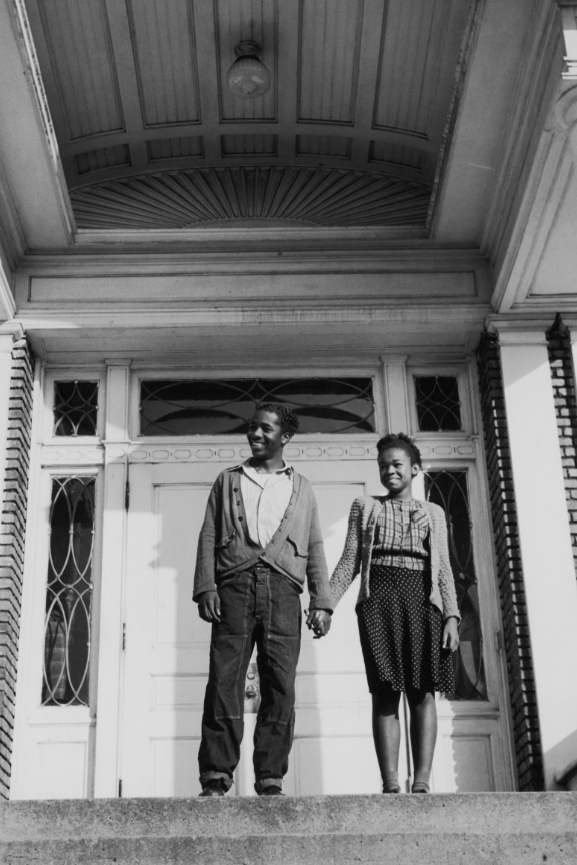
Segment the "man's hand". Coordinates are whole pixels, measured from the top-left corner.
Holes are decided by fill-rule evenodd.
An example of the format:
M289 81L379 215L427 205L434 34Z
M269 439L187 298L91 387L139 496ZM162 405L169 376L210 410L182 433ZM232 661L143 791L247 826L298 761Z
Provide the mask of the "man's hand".
M314 639L318 639L326 635L330 629L331 623L331 613L326 610L315 610L311 611L305 611L307 614L307 618L306 623L308 628L314 632Z
M198 611L201 618L210 623L215 622L220 622L220 599L217 591L212 590L201 593L198 603Z
M456 651L460 643L457 619L454 617L450 617L445 623L442 638L442 646L444 649L448 649L452 652Z

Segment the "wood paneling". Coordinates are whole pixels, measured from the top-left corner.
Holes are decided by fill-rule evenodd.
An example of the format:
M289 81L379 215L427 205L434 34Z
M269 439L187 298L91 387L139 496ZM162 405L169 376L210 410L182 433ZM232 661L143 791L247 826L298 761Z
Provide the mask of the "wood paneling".
M257 156L262 155L271 156L275 156L277 152L277 136L273 135L227 135L221 136L222 156Z
M110 147L102 148L85 152L75 156L75 164L78 175L84 175L94 171L117 166L130 165L130 155L128 145L116 145Z
M329 225L416 225L423 226L439 157L470 0L290 0L170 0L72 0L25 0L31 11L31 21L57 131L60 153L68 181L79 226L113 225L118 212L131 217L132 224L162 227L173 223L172 203L164 197L171 186L192 183L192 170L201 166L215 170L196 179L199 189L226 176L219 170L230 163L248 168L276 166L278 173L260 176L259 184L276 200L275 183L303 184L299 214L281 217ZM249 38L262 45L262 59L272 75L271 88L260 98L243 100L231 94L226 85L226 73L235 60L235 46ZM207 203L222 194L213 190L189 222L230 218L228 197L224 196L226 216L205 214ZM89 191L85 188L96 169L99 184L109 179L114 190L104 207L104 186ZM149 197L151 183L159 184L159 200L140 213L140 196ZM183 174L146 180L145 172L160 171L164 161L170 161L170 169ZM321 171L339 163L359 173L325 176ZM98 133L104 140L83 147L78 139ZM408 196L393 206L391 189ZM285 173L297 160L302 173Z
M59 97L62 103L71 140L112 131L122 131L124 125L106 10L104 0L93 0L89 3L79 3L74 0L43 0L39 4L43 27L58 88Z
M374 127L401 130L420 137L428 138L431 113L434 107L451 3L447 0L388 0L386 6L378 85L375 103Z
M341 124L353 124L363 8L363 0L300 0L299 78L298 121L303 122L323 122Z
M345 159L350 159L353 139L349 137L308 135L297 135L296 154L302 156L308 156L313 155L333 157Z
M198 75L195 52L195 33L192 2L187 0L128 0L134 52L144 126L169 125L183 123L197 123L201 121Z
M185 136L187 137L166 138L152 139L147 141L147 148L148 158L150 162L169 159L180 159L189 157L202 158L204 154L203 141L202 136Z
M392 165L397 165L415 169L422 170L425 156L424 152L416 148L392 142L384 142L371 141L370 146L369 161L377 163L386 163Z

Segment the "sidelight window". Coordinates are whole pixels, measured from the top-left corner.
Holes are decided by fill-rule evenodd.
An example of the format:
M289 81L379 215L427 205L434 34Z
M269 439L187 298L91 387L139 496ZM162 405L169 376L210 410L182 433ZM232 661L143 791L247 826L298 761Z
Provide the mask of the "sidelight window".
M140 421L140 434L147 436L238 434L246 433L250 420L258 403L274 403L283 405L297 412L301 421L299 433L371 433L375 431L375 416L371 378L340 378L189 380L150 380L141 382Z
M469 700L486 700L487 696L483 658L483 651L478 586L473 553L470 512L466 470L438 470L425 473L426 499L444 508L447 520L450 558L454 577L461 618L460 631L461 645L453 656L456 684L455 694L446 695L452 699Z
M95 516L95 476L65 476L52 478L52 499L50 513L50 544L46 606L42 704L51 706L88 705L91 640L92 572L94 548Z

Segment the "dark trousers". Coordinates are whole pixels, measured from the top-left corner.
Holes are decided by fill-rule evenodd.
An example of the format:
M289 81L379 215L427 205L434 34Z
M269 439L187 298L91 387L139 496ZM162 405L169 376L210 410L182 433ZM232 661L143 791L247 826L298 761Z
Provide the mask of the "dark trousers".
M199 758L201 785L214 778L221 778L229 787L239 759L244 727L243 721L245 680L250 657L256 642L261 696L254 737L254 765L257 784L280 782L288 769L288 758L293 739L296 668L300 650L301 628L301 608L298 588L289 579L265 566L256 566L250 570L233 575L218 585L221 608L221 621L212 625L209 678L205 697Z

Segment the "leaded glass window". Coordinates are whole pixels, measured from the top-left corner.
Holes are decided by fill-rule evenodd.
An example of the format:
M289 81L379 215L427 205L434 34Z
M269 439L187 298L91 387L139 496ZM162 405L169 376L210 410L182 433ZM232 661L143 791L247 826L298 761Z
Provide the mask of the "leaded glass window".
M470 512L466 470L442 470L425 473L426 499L441 506L446 514L449 538L449 549L461 619L459 630L461 643L459 649L453 655L456 685L455 694L447 695L450 699L471 700L487 700L487 695L483 659L483 645L480 616L478 587L473 554Z
M246 433L257 404L264 402L282 404L296 411L301 421L299 433L373 433L375 429L372 378L304 378L290 380L261 379L197 380L179 380L143 381L141 385L140 433L147 436L235 434Z
M73 381L54 381L54 436L97 436L98 388L100 384L96 381L77 380Z
M415 376L416 404L419 430L423 432L458 431L462 429L461 410L458 383L458 378L454 376Z
M42 705L88 705L91 628L92 571L95 521L94 514L95 477L53 477L50 516L50 546L46 603L44 673Z

